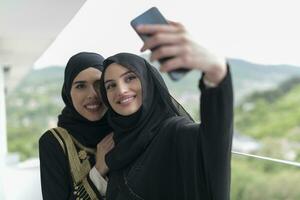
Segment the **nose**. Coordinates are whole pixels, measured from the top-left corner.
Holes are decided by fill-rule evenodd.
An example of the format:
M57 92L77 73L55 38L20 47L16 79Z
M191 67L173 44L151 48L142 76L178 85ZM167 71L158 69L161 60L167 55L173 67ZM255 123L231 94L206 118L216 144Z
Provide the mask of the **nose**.
M90 87L88 92L89 92L88 94L88 98L97 98L99 94L99 93L96 89L96 88L92 86L93 87Z
M128 88L126 84L118 84L117 90L118 88L118 94L121 95L127 92L128 90Z

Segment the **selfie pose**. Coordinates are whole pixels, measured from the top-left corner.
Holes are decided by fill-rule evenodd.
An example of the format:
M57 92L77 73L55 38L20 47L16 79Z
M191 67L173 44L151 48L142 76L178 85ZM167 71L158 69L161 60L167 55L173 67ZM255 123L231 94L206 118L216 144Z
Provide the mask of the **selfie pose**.
M228 200L230 195L230 169L233 114L233 93L230 73L225 61L215 59L214 55L203 49L197 53L207 65L197 65L195 60L191 61L196 65L184 65L191 69L197 69L205 73L198 84L201 91L200 116L201 120L200 124L194 122L180 105L171 96L159 72L145 60L139 56L127 53L119 53L104 60L104 70L101 78L100 89L103 101L108 106L108 121L114 132L115 147L106 156L106 163L110 171L106 199L111 200L127 200L131 199L160 200L201 200ZM151 28L157 30L156 26L147 26L140 28L145 32ZM173 59L179 59L180 54L176 55ZM165 30L169 27L158 27ZM144 47L151 46L146 42ZM155 51L151 55L155 57Z
M41 178L43 200L100 199L105 195L107 183L105 179L108 169L104 160L105 155L114 145L112 138L111 129L108 124L105 114L107 110L100 98L99 89L99 83L103 68L102 63L104 59L101 55L95 53L81 52L71 57L65 69L64 80L62 91L62 96L65 106L58 118L58 127L46 131L41 137L39 141L39 150Z

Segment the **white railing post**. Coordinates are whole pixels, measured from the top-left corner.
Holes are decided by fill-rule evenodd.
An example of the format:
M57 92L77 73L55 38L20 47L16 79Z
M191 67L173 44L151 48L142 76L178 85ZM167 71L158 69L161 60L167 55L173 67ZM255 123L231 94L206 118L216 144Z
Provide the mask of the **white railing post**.
M6 119L6 113L5 94L5 87L4 66L0 65L0 199L3 199L4 197L4 182L3 184L4 178L4 169L6 161L7 149L7 138Z
M6 120L6 113L5 94L5 83L4 70L3 66L0 65L0 150L1 148L0 155L2 159L4 159L7 153L7 137ZM4 160L0 160L2 161Z

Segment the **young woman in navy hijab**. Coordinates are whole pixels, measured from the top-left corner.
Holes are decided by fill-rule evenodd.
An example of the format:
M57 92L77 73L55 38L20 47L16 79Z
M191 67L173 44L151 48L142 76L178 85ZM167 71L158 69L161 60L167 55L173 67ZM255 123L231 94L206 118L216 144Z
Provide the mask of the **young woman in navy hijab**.
M185 111L171 96L161 76L156 69L145 60L139 56L127 53L120 53L105 59L104 64L104 69L100 84L100 89L103 101L107 106L108 122L114 131L115 148L106 155L106 162L110 171L107 192L106 196L107 200L128 200L132 199L147 200L228 200L230 192L230 170L233 112L233 99L231 77L226 64L218 67L223 74L216 84L211 87L204 83L204 76L200 79L199 86L201 93L200 114L201 120L200 124L194 122Z
M106 182L105 177L108 169L104 161L104 156L113 146L111 129L107 122L106 114L106 108L101 100L99 92L99 82L103 68L102 64L104 59L101 55L95 53L85 52L81 52L71 57L65 69L64 80L62 91L62 96L65 106L58 118L58 127L46 131L41 137L39 141L39 149L42 191L44 200L53 200L58 199L62 200L85 199L101 199L106 190Z

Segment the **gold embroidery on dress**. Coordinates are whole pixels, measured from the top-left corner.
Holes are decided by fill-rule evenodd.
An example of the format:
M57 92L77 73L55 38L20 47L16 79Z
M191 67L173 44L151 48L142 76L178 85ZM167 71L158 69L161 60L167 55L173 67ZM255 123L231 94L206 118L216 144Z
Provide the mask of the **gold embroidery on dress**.
M78 154L78 158L79 156L80 160L84 160L87 159L88 156L87 155L86 151L82 150L80 150Z
M68 156L71 173L74 183L74 195L76 195L77 199L81 200L81 199L85 200L89 199L94 200L98 199L96 194L88 182L87 177L91 168L90 163L88 159L89 158L87 152L95 155L96 150L89 148L85 147L81 144L74 138L64 129L60 127L54 128L59 133L57 133L51 129L51 131L54 135L61 145L64 151ZM81 149L78 153L74 143ZM59 138L58 134L61 136Z

